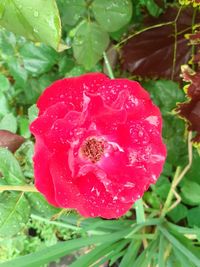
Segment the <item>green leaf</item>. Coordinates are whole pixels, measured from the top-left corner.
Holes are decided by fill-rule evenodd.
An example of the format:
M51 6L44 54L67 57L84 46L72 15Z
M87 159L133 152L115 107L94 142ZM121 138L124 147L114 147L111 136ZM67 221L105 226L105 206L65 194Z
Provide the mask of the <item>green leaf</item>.
M186 176L188 180L198 183L200 186L200 178L199 180L200 174L200 155L195 148L193 151L192 167L191 165L191 167L187 173L186 172L185 178Z
M167 177L166 177L162 175L161 175L158 180L156 184L154 185L152 185L153 191L162 199L166 199L167 196L169 192L171 185Z
M27 201L25 197L24 198L24 193L11 193L7 194L4 194L0 195L0 215L1 213L0 220L0 236L3 237L7 237L12 236L16 234L24 227L27 222L29 218L30 213L30 209Z
M188 210L184 205L180 203L179 205L178 205L171 211L167 214L172 220L172 221L176 223L178 222L187 216Z
M109 37L107 33L103 30L96 23L84 21L80 24L75 33L74 39L73 42L73 52L75 57L78 62L79 63L83 65L86 69L90 69L99 61L102 56L103 51L106 49L109 43Z
M195 227L195 226L200 228L200 206L193 208L188 211L187 216L188 223L190 227Z
M108 255L110 254L117 249L118 243L107 243L106 241L106 243L99 246L98 246L90 252L85 255L84 255L79 258L74 262L69 266L71 267L86 267L90 266L99 260L103 257L104 258Z
M63 26L64 25L66 24L71 26L75 25L84 14L86 11L86 5L85 0L61 0L59 5L59 9L61 13L61 18Z
M28 109L28 113L29 123L33 122L38 116L39 111L35 103L34 105L33 105Z
M23 62L21 58L13 57L9 57L7 61L8 68L10 73L14 78L18 86L19 85L21 87L26 85L26 83L28 76L27 72L23 66Z
M60 209L50 205L40 193L26 193L28 199L33 212L47 218L47 217L49 218L51 217L60 211Z
M137 256L139 249L141 245L141 241L137 241L133 240L129 245L129 246L126 250L126 252L120 263L119 267L132 267L133 265L133 263Z
M9 112L9 108L8 101L4 94L0 91L0 116L4 116L5 115Z
M60 53L59 56L58 63L59 71L59 75L62 77L68 72L75 66L75 60L73 59L69 56L63 53Z
M163 135L165 142L167 146L167 162L173 165L174 166L184 166L186 165L188 160L187 155L188 157L187 148L187 144L185 139L184 141L185 133L185 124L183 120L181 120L174 115L171 115L167 116L163 116L164 121L163 126Z
M9 89L10 85L10 84L7 78L2 74L0 74L0 92L5 92Z
M8 30L13 32L18 35L21 35L33 41L43 42L57 49L60 42L61 34L61 29L59 13L57 7L55 0L48 0L50 1L42 0L36 0L32 1L26 0L12 0L8 1L4 0L1 3L1 8L3 8L3 12L1 12L0 21L0 25L4 27Z
M145 221L145 217L143 203L142 199L140 199L136 201L134 205L136 212L136 221L138 224L146 222Z
M128 23L130 21L132 14L132 4L130 0L123 0L125 1L118 0L114 0L110 1L106 0L94 0L92 6L92 10L94 14L94 16L97 21L105 30L109 32L113 32L118 30Z
M195 265L191 263L191 261L177 249L174 247L173 246L173 250L176 257L181 264L181 267L195 267Z
M13 55L15 51L14 50L16 46L17 42L17 38L16 37L12 32L8 32L8 31L0 27L0 42L1 52L1 56L4 61L7 61L8 58Z
M200 203L200 185L195 182L189 180L185 180L181 188L181 194L183 202L190 205L199 205Z
M154 256L157 249L158 244L158 240L157 239L152 241L151 242L146 249L144 249L142 253L139 255L134 263L134 267L145 267L152 266L151 264L153 256Z
M108 257L104 257L104 261L108 261L109 260L110 267L111 266L120 258L125 254L127 246L130 244L130 240L128 239L124 239L122 240L121 240L117 242L115 242L116 246L114 250L111 251L111 253L108 253L110 254L106 256Z
M66 73L65 72L65 77L74 77L79 76L88 72L102 72L102 66L101 68L100 64L96 64L92 69L88 70L87 70L82 66L77 65L72 68L71 70Z
M187 227L185 227L173 224L174 223L167 222L167 227L170 231L175 232L181 235L181 236L188 235L200 235L200 229L198 228L192 228L194 229Z
M175 116L172 112L175 108L178 102L183 102L185 98L184 94L179 87L178 83L168 80L159 80L157 81L150 81L142 83L144 87L150 92L150 95L155 104L159 107L162 113L163 121L163 135L165 142L167 146L167 162L174 166L176 164L181 165L185 165L187 161L187 145L184 141L185 126L184 122Z
M159 208L161 204L160 200L156 193L157 192L151 191L153 192L148 191L146 193L145 191L143 198L146 203L147 201L147 205L148 203L152 208L156 209L160 209ZM153 189L153 186L152 187Z
M55 63L57 59L58 54L51 48L43 44L39 46L35 46L34 44L30 43L26 43L20 50L20 54L22 55L25 69L34 76L39 75L50 70Z
M32 160L34 152L34 145L32 141L26 141L19 147L15 153L16 158L19 158L23 164L21 167L22 170L25 176L29 178L33 178L34 177L33 172L33 160Z
M193 263L197 266L200 266L200 259L189 249L182 243L174 236L170 233L169 234L168 230L161 226L158 226L158 227L164 236L168 239L170 243L188 258Z
M70 70L70 71L65 74L65 77L74 77L79 76L85 73L85 68L83 66L79 66L77 65Z
M31 134L29 130L29 122L27 118L28 117L22 116L21 115L18 119L19 129L20 135L24 137L25 138L30 138Z
M176 103L184 101L185 97L183 92L179 87L178 83L168 80L159 80L157 81L152 81L144 82L143 85L150 93L151 96L156 105L158 105L161 110L163 115L167 115L176 107Z
M6 182L10 185L15 185L24 184L25 182L25 180L19 164L15 157L13 155L10 151L4 148L0 148L0 171L2 174Z
M146 7L150 14L151 15L155 17L159 16L162 12L163 10L156 4L154 0L140 0L140 3L145 6L146 6Z
M16 133L17 129L17 120L15 116L11 113L9 113L5 115L0 122L0 130L7 130L13 133Z
M158 262L159 265L157 266L161 267L165 267L165 260L163 256L166 250L166 245L167 247L168 243L164 237L163 235L160 235L159 247Z

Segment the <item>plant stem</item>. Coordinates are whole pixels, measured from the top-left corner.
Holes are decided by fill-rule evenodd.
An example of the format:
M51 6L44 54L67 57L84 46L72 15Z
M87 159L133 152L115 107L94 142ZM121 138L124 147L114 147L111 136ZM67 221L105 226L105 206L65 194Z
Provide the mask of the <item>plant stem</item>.
M145 221L145 216L143 204L142 198L138 200L137 200L134 205L135 206L136 214L136 220L138 224L146 222Z
M181 169L179 165L176 170L172 184L169 192L167 196L167 198L165 202L164 206L162 210L161 216L163 216L164 217L167 212L167 211L171 204L174 194L173 190L174 186L173 185L175 181L176 181L179 176Z
M114 75L110 64L106 54L107 53L103 52L103 56L107 70L108 70L109 77L112 79L114 79Z
M161 213L161 217L164 217L169 210L171 210L170 208L171 204L175 191L175 190L177 186L191 167L192 163L192 144L191 140L192 138L192 134L191 130L188 134L188 163L182 171L181 171L180 167L177 167L173 181L169 192L165 203ZM175 207L176 206L172 207L175 208Z
M177 38L178 34L177 21L180 15L182 8L181 6L180 8L175 19L174 24L174 44L173 59L172 71L171 76L171 80L175 79L174 78L176 65L177 49Z
M135 206L136 214L136 218L137 224L144 223L145 221L145 215L143 203L142 197L141 199L137 200L134 205ZM145 228L143 228L141 232L142 232L143 236L142 242L143 242L144 249L147 248L148 244L147 239L145 237Z
M0 186L0 192L7 191L15 191L30 192L38 192L38 190L34 187L36 186L23 185L19 186L7 185L2 185L4 186Z

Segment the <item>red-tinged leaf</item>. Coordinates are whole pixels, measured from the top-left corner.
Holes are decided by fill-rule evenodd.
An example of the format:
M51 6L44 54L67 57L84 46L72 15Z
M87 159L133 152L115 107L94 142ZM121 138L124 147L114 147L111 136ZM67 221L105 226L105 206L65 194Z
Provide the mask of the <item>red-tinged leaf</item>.
M25 139L21 136L12 133L12 132L5 130L0 130L0 147L8 148L11 152L15 152L21 145L23 142L24 144Z
M190 61L194 64L197 64L197 67L200 67L200 26L199 29L194 33L186 35L186 37L189 41L191 45L195 46L194 55L192 56L192 60Z
M197 132L196 133L196 135L193 139L194 142L199 143L200 141L200 72L195 73L187 66L183 66L182 68L183 78L185 81L190 82L190 84L186 86L187 94L189 101L187 101L183 103L178 104L178 106L176 110L181 117L187 120L188 124L188 130Z
M193 9L191 8L183 9L180 13L177 20L177 36L175 61L174 65L175 33L175 23L169 23L175 21L178 10L174 8L169 8L165 13L158 18L152 18L145 21L145 28L153 25L154 27L135 35L129 39L122 49L122 68L132 73L133 75L152 78L159 77L171 79L172 78L179 80L180 68L181 65L186 64L191 56L191 46L188 46L188 40L185 39L184 35L191 32L192 19L193 15ZM162 24L163 26L156 27L154 26L159 24ZM198 14L196 16L196 23L198 18L199 21ZM168 25L164 25L162 23L168 23Z

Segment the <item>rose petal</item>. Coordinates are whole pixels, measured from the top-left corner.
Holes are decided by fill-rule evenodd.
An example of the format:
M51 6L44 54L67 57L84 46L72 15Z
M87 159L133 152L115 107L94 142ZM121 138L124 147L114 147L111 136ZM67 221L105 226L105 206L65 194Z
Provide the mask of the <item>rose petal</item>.
M35 184L36 188L47 198L48 202L55 206L59 206L58 205L55 199L55 193L51 175L49 169L49 160L51 155L50 155L48 150L41 139L42 138L37 138L37 140L35 146L35 152L33 160L34 160L34 166Z

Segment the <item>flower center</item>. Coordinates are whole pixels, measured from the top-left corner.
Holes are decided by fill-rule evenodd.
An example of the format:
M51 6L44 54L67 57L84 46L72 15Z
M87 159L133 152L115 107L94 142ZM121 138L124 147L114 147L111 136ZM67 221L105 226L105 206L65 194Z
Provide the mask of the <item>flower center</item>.
M93 163L95 163L99 161L104 152L104 141L102 140L97 140L96 138L92 137L90 138L88 138L83 144L81 148L81 153L84 157L88 159Z

